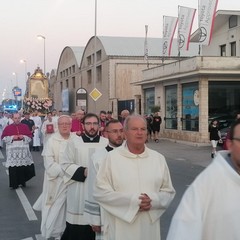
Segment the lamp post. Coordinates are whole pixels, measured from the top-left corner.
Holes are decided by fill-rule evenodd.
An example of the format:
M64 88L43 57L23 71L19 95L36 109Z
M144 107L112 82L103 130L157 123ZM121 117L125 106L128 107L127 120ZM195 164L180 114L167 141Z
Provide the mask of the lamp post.
M44 74L46 74L46 62L45 49L45 43L46 37L42 35L37 35L37 38L44 41Z
M27 61L25 59L21 59L20 62L20 63L24 63L25 70L24 74L26 79L25 85L26 89L25 90L27 89ZM23 109L23 91L22 94L22 101L21 105L22 107L21 108Z
M14 72L11 74L15 76L16 84L17 88L18 86L18 81L17 74L18 73Z

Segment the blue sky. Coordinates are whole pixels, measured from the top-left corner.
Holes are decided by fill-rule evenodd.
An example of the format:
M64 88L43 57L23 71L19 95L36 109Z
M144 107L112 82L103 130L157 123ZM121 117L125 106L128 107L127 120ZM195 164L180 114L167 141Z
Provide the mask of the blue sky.
M45 36L46 56L46 69L48 73L57 66L60 55L63 49L67 46L85 46L87 42L94 34L95 10L95 0L12 0L1 2L0 15L0 30L1 34L0 55L0 95L6 87L6 97L11 97L10 92L11 88L17 84L25 90L25 64L19 61L25 58L27 71L33 73L34 69L38 66L43 69L43 40L36 39L38 34ZM148 37L162 37L162 25L163 15L177 16L178 9L178 5L195 8L198 8L198 0L169 0L165 1L161 0L97 0L97 35L106 36L131 36L144 37L145 33L145 25L149 26L148 33ZM224 10L240 10L240 5L239 1L234 0L219 0L217 9ZM192 31L196 30L197 26L197 13Z

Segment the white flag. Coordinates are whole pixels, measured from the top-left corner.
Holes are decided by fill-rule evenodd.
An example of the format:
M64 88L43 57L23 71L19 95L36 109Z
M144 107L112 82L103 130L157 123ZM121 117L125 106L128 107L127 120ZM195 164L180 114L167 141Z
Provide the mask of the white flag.
M200 36L199 41L201 44L202 45L209 45L211 40L214 23L218 0L198 0L200 1L199 6L199 24Z
M190 40L191 32L192 27L194 18L196 11L196 9L191 8L187 7L179 6L178 17L178 47L179 51L182 50L188 50L189 48L189 44Z
M167 16L163 16L163 47L162 51L163 56L170 56L171 52L172 43L173 39L177 24L178 20L178 18L176 17Z

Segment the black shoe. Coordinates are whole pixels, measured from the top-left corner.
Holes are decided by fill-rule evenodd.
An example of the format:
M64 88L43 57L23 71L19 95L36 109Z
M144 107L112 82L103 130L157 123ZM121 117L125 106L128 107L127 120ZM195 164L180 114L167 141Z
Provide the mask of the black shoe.
M39 147L38 147L36 147L36 151L38 151L39 153L40 149Z
M214 153L211 153L211 158L214 158Z
M23 187L26 187L26 183L24 183L20 185Z
M13 186L15 187L11 187L11 189L15 190L16 188L17 190L19 186Z

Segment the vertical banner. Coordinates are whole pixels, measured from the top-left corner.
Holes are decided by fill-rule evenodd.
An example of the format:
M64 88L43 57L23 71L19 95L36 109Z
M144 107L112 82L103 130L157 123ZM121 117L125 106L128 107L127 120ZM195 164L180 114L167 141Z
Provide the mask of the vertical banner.
M147 63L147 67L149 67L148 58L148 46L147 37L148 29L148 25L145 25L145 35L144 50L144 59Z
M199 26L200 34L199 41L201 45L209 45L211 40L214 23L218 0L199 0Z
M173 39L177 24L178 20L178 18L176 17L167 16L163 16L163 47L162 52L163 56L169 56L171 55L171 51L172 43Z
M180 54L180 50L187 50L189 49L189 45L191 33L194 17L195 17L196 9L190 8L188 7L178 6L178 49Z

